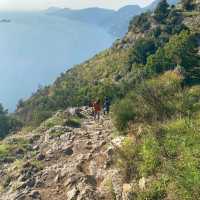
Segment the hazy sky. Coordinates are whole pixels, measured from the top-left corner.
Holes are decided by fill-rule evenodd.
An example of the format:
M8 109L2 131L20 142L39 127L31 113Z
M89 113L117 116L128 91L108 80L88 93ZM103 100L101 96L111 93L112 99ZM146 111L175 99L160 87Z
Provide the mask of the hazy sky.
M111 8L117 9L125 5L132 4L137 4L141 6L145 6L152 2L152 0L0 0L0 10L26 10L45 9L54 6L60 7L77 8L77 9L82 8L98 6L98 7Z

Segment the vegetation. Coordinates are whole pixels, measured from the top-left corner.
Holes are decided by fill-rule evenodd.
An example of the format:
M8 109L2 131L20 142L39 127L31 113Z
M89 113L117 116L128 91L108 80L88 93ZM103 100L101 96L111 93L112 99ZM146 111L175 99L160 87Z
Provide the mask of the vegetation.
M154 14L154 18L159 22L163 22L165 20L169 13L169 3L168 5L167 0L161 0L158 4L158 5L155 10Z
M0 139L4 137L11 131L13 131L21 127L23 125L20 122L20 121L13 117L8 115L8 111L4 109L2 105L0 103Z

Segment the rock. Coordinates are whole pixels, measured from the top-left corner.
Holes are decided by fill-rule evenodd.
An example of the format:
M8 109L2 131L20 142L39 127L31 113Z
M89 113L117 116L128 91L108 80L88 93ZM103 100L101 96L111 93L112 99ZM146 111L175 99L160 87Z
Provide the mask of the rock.
M35 145L31 148L35 151L38 151L39 149L39 145Z
M92 143L93 142L89 141L85 144L90 145L92 145Z
M109 147L106 152L109 157L113 155L114 153L114 151L112 147Z
M125 200L130 200L130 196L133 194L131 194L132 192L133 186L130 184L123 184L123 188L122 199Z
M72 174L67 180L64 185L66 187L74 185L75 183L80 181L81 175L77 173L78 174Z
M106 141L102 141L100 144L100 146L102 146L106 145Z
M45 159L45 155L41 153L35 158L39 161L41 161Z
M14 199L15 200L26 200L26 195L21 193L19 195L18 193Z
M30 178L32 179L27 180L25 184L26 184L26 186L30 188L34 187L35 183L35 178Z
M39 200L41 199L41 195L40 195L39 191L32 191L29 195L31 198Z
M37 135L33 135L29 140L29 141L32 145L34 142L39 140L41 136L39 134Z
M140 190L145 190L146 186L146 179L144 177L140 179L139 182L139 186Z
M54 180L55 183L59 183L60 181L60 177L61 176L57 175Z
M123 184L123 178L119 171L117 171L117 170L113 172L112 180L114 192L116 197L116 200L122 200Z
M15 150L15 154L18 155L23 155L24 154L24 150L19 148Z
M65 149L64 148L63 152L65 155L70 156L73 154L73 149L72 148L74 147L69 147Z
M77 188L74 187L73 189L67 192L67 199L70 200L75 200L78 198L76 198L79 193L79 190L78 192Z

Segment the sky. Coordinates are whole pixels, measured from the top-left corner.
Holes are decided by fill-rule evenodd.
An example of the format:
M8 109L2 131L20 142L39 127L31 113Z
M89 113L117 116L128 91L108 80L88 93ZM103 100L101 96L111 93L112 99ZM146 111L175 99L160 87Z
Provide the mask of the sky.
M46 9L50 7L61 7L77 9L83 8L94 7L100 7L105 8L118 9L126 5L137 4L143 7L151 3L153 1L151 0L0 0L0 10L37 10Z

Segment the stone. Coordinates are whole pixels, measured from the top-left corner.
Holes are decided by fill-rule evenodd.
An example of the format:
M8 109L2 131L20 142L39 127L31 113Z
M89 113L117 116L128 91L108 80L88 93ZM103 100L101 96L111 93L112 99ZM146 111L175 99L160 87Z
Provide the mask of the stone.
M38 155L37 155L36 159L39 161L41 161L45 159L45 155L41 153Z
M25 184L26 184L26 186L30 188L34 187L35 183L35 178L30 178L32 179L27 180Z
M123 184L123 188L122 197L123 200L128 200L131 198L129 198L132 194L132 192L133 188L131 184Z
M65 155L70 156L74 153L72 147L69 147L65 149L64 148L63 152Z
M60 181L60 176L58 174L54 179L55 184L56 183L59 183Z
M77 188L74 187L73 189L67 192L67 199L69 200L73 200L78 199L76 198L79 193L79 190L78 192Z
M38 151L39 149L39 145L35 145L31 148L35 151Z
M146 186L146 179L144 177L140 179L139 182L139 187L141 190L145 190Z
M39 200L41 199L41 195L40 195L39 191L32 191L29 195L31 198Z
M16 149L15 152L16 155L20 155L24 154L24 150L19 148L20 149Z

